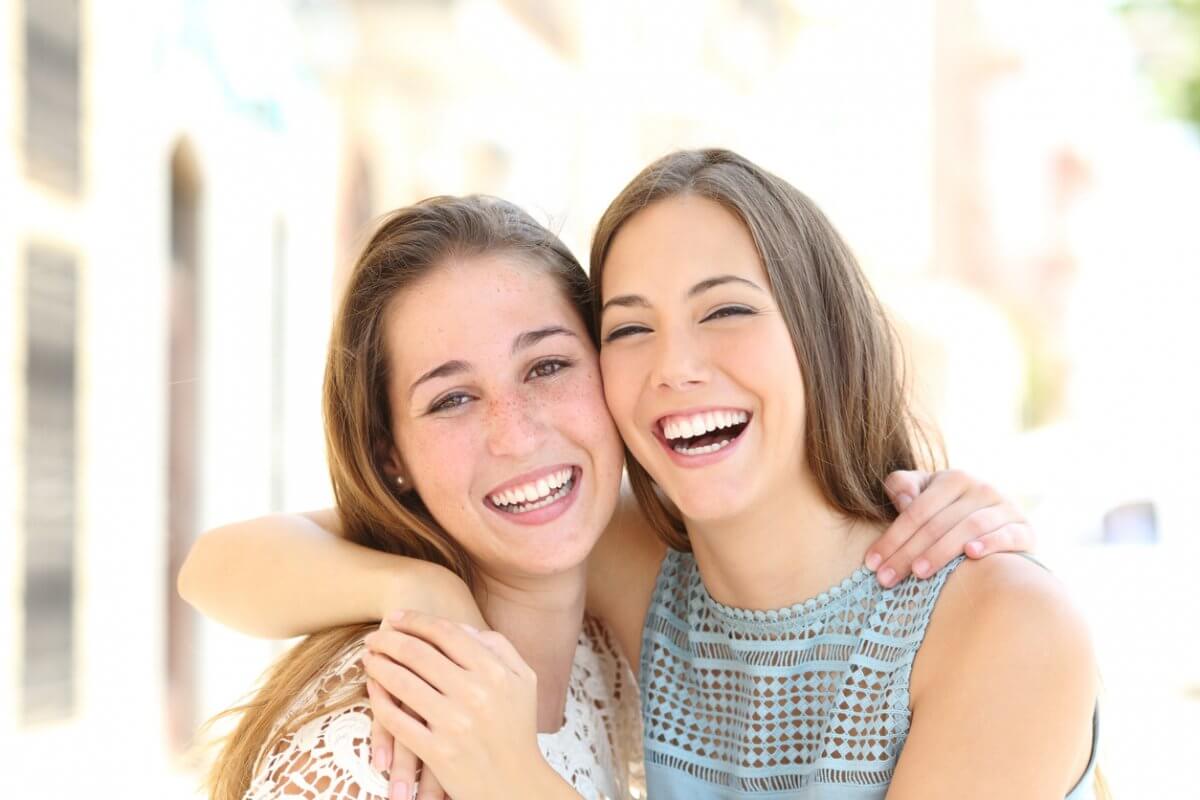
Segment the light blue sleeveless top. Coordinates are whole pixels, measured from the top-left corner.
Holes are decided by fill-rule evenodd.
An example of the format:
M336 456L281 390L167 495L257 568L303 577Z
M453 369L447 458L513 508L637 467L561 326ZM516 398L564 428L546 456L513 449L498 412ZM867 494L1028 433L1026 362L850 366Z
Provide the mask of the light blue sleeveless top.
M961 557L924 582L909 578L890 590L882 588L864 567L834 588L797 606L771 611L748 611L719 604L706 592L691 554L671 550L662 564L644 627L640 667L647 790L650 800L745 797L811 800L874 800L884 798L910 726L909 685L912 664L947 576L962 562ZM1092 799L1097 733L1094 729L1090 766L1067 800Z

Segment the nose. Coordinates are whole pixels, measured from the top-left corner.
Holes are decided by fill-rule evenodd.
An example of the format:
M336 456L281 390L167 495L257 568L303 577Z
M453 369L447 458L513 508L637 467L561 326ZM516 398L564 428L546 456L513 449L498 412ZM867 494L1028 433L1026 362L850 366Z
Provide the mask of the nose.
M535 403L515 393L492 399L487 409L486 430L487 446L490 454L499 457L524 458L538 451L545 441L545 428Z
M657 337L658 344L652 378L654 387L670 389L676 391L687 391L698 388L708 383L710 379L708 360L701 344L690 331L664 332Z

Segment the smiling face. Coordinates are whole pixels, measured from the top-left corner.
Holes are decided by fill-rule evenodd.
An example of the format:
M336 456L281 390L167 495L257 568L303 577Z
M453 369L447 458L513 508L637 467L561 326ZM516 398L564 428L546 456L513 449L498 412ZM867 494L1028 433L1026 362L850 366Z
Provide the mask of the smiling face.
M771 507L799 493L807 475L804 460L805 395L802 376L790 335L771 293L769 281L747 228L730 212L712 200L685 194L660 200L633 215L622 226L609 247L602 277L601 362L608 405L628 448L690 522L735 519L751 508L768 502Z
M458 541L485 573L528 576L549 575L581 565L615 510L623 458L616 432L604 405L597 356L580 317L548 271L511 254L493 253L450 260L395 297L385 318L390 369L388 388L395 445L386 465L413 486L437 521Z

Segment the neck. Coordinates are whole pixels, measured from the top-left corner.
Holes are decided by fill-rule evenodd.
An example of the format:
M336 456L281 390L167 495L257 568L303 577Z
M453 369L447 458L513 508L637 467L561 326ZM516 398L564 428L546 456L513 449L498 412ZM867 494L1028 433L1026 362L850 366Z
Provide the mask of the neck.
M793 605L815 596L847 577L862 564L867 548L884 530L881 524L847 517L828 503L810 477L799 484L769 493L768 499L750 504L746 511L734 517L706 520L685 520L697 565L708 593L718 602L738 608L768 610Z
M586 565L582 564L565 573L537 578L483 575L479 595L484 617L491 628L505 636L538 677L538 732L554 732L562 727L568 684L583 617L586 593Z

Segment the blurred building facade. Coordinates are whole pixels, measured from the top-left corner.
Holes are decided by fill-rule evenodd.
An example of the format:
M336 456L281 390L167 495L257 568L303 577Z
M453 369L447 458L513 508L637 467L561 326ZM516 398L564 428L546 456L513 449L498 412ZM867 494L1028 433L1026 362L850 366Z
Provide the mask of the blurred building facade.
M291 459L312 465L317 495L324 491L320 442L295 433L319 428L319 366L308 355L322 350L329 311L340 162L338 116L298 65L290 10L277 2L247 10L185 1L122 10L77 0L16 0L0 4L0 188L0 293L6 300L0 328L0 477L0 642L0 747L6 752L5 794L44 788L57 797L138 783L137 796L190 796L193 775L171 778L198 723L245 691L274 649L200 621L174 594L174 574L196 531L222 520L284 507L314 493Z

